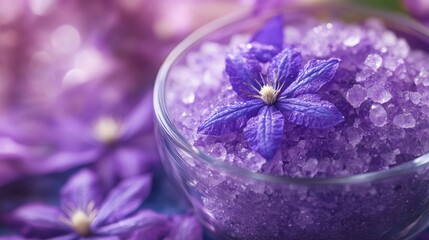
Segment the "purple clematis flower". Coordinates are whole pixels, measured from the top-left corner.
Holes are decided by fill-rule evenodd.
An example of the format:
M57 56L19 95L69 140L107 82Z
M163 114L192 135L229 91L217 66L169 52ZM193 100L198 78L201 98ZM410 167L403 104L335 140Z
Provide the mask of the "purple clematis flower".
M134 109L130 109L129 114L122 114L117 111L94 111L95 108L85 107L77 114L82 117L77 117L69 113L65 118L60 119L58 131L62 136L69 136L69 139L58 139L61 152L67 156L66 161L72 162L78 159L85 159L86 156L94 156L92 161L95 168L105 184L112 186L117 180L140 175L154 169L159 163L159 158L155 146L152 124L153 124L152 94L148 93ZM118 109L123 111L125 107L120 105Z
M0 142L4 139L9 139L22 147L12 150L20 154L22 160L8 159L0 162L0 166L6 165L5 169L13 167L21 176L28 175L37 175L64 171L79 166L91 164L103 175L102 177L105 182L110 182L107 187L112 186L120 180L149 172L159 166L159 159L156 147L152 125L153 121L152 95L148 92L137 106L133 107L134 101L129 102L121 98L114 104L106 102L100 97L107 87L104 87L100 84L82 86L75 92L66 94L57 105L48 109L44 108L30 112L26 112L14 115L0 124ZM7 174L12 176L0 175L0 186L18 178L17 174ZM3 151L0 148L0 159ZM101 92L97 96L94 91ZM112 110L112 105L117 107ZM81 104L82 98L85 104ZM3 144L4 148L8 146Z
M148 175L132 178L123 181L110 191L106 198L103 201L99 183L99 179L93 172L87 169L83 169L75 175L71 177L61 190L61 208L54 207L41 204L28 204L18 208L13 212L11 217L14 223L25 237L29 237L37 239L120 239L124 237L129 236L136 230L150 230L157 231L158 228L163 228L169 224L168 218L149 210L143 210L135 213L144 199L149 195L152 181L152 176Z
M402 1L404 5L410 13L410 14L419 19L429 24L429 2L426 0L404 0Z
M343 121L344 117L332 103L322 100L320 96L316 94L323 85L331 81L339 65L340 60L335 58L324 60L311 60L301 69L302 56L294 47L287 47L273 57L270 61L267 71L264 72L261 63L266 61L277 49L281 49L282 37L282 21L281 17L275 17L253 37L252 41L236 53L228 54L226 61L226 70L232 87L242 101L219 107L198 127L198 132L211 135L220 135L240 129L244 126L244 134L250 147L268 160L272 159L279 148L282 140L285 119L293 123L311 128L328 128L336 125Z

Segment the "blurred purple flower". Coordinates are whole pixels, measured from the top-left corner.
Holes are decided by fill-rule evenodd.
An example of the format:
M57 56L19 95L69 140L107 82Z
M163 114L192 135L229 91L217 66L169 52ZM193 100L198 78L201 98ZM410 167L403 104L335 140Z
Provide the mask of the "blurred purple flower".
M410 13L410 14L419 19L426 22L429 26L429 1L425 0L403 0L403 3Z
M99 98L104 95L102 93L106 86L93 85L79 87L76 92L65 95L58 101L57 106L11 117L11 119L0 124L0 136L17 142L20 147L15 147L15 154L20 156L20 168L15 167L13 172L14 178L7 175L0 176L0 186L18 177L26 175L36 175L64 171L77 166L87 165L93 163L105 182L109 182L107 189L119 180L151 171L159 165L159 158L154 139L153 122L152 95L149 91L137 105L131 102L121 101L116 104L105 104L105 100ZM0 166L9 166L11 160L0 161ZM117 110L113 109L112 105L117 106ZM2 153L0 148L0 157Z
M68 161L72 162L79 158L84 157L80 161L85 163L85 157L89 155L93 155L94 168L98 173L102 179L105 185L109 187L115 184L117 180L139 175L153 170L159 163L159 159L153 132L153 118L152 95L148 92L141 101L135 108L127 111L127 102L119 103L117 111L110 109L106 111L97 111L97 101L92 100L92 105L84 107L81 111L75 114L69 113L58 122L57 135L59 132L59 151L68 155L64 162ZM62 107L67 104L61 104ZM65 139L63 136L69 136Z
M50 206L41 204L31 203L20 207L12 212L10 219L13 225L19 229L23 236L35 238L72 239L84 239L96 237L120 237L131 235L135 230L159 231L156 229L162 229L169 225L168 218L149 210L145 210L137 211L143 200L149 195L151 187L152 179L151 175L146 175L125 180L112 189L104 199L98 177L90 170L84 169L71 177L61 190L60 204L60 208Z
M72 0L54 1L2 1L0 12L0 53L0 79L0 114L12 115L8 124L0 123L0 135L9 138L26 147L31 154L26 154L23 161L1 161L0 168L9 170L13 164L13 174L0 176L0 186L21 176L59 172L99 160L96 167L106 181L137 175L146 172L158 163L158 159L152 126L152 106L150 95L134 110L130 109L153 83L157 69L171 48L187 34L203 24L222 15L244 6L251 6L251 2L241 1L181 0L176 9L171 7L172 0L163 0L148 4L147 0L130 0L117 2ZM76 109L85 108L85 112L77 113ZM113 104L118 110L111 110Z

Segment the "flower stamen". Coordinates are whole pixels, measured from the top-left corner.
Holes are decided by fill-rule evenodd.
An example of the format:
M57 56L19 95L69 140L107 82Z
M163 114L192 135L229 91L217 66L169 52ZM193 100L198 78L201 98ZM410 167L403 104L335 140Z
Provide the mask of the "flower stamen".
M260 96L258 97L263 100L266 104L271 105L275 103L277 99L277 94L278 96L279 91L274 89L273 87L269 85L266 85L262 87L262 88L259 92Z
M264 85L262 87L259 82L255 80L255 82L257 82L260 87L259 91L255 86L245 83L246 86L249 86L258 93L257 95L251 94L249 94L250 97L259 98L265 102L266 104L270 105L274 104L277 100L277 98L285 84L283 81L280 86L280 82L278 78L278 69L276 69L275 72L275 79L264 77L262 73L260 73L260 76Z
M89 236L91 233L91 226L92 222L96 216L97 215L97 211L95 209L95 205L93 201L91 201L86 207L82 208L77 208L73 210L69 209L65 209L66 212L68 216L66 217L61 217L61 221L63 222L71 228L78 234L81 236Z
M94 135L99 141L105 144L110 144L114 142L118 139L120 135L122 130L121 128L121 124L113 118L111 117L100 117L94 125L93 129Z

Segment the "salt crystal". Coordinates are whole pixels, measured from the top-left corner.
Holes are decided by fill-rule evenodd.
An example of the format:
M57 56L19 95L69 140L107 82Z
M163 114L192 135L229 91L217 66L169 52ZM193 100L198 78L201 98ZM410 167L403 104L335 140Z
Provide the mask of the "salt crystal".
M360 37L358 36L351 36L344 41L344 45L350 47L356 46L360 41Z
M404 60L400 59L390 56L388 56L384 58L384 67L389 70L393 72L394 71L395 71L398 66L404 62L402 61Z
M393 153L396 155L399 155L401 152L399 148L395 148L397 149L394 149Z
M361 103L365 101L367 97L367 93L365 89L359 85L355 85L351 88L350 88L346 94L346 98L349 103L354 107L356 108L360 106Z
M222 143L215 143L215 144L207 146L206 148L207 152L208 153L213 157L221 161L223 161L226 159L227 153L226 149L225 148Z
M361 71L356 74L356 79L355 77L356 82L363 82L367 80L368 78L372 76L374 72L373 72L371 68L367 67L364 67Z
M360 143L363 138L363 135L361 130L357 128L351 128L347 129L347 137L350 144L354 147L356 147L356 145Z
M428 86L429 84L428 85L429 79L429 72L425 70L421 70L418 75L419 76L415 77L414 82L416 85L423 84L424 86Z
M182 95L182 102L186 104L192 104L194 102L195 98L195 94L192 92L184 92Z
M400 39L397 43L391 50L395 55L401 58L403 58L407 57L410 51L410 47L407 42L403 39Z
M395 45L397 41L397 37L396 36L393 32L389 31L385 31L387 32L383 33L381 41L387 46L393 46Z
M391 93L381 85L376 85L368 89L367 93L369 98L375 102L380 103L385 103L389 101L392 97Z
M429 117L429 106L423 105L425 106L421 106L421 108L420 108L422 113L428 117Z
M379 155L384 159L387 165L394 165L396 162L396 155L393 151L391 152L386 152Z
M309 158L304 164L303 163L302 170L307 176L311 177L314 177L316 174L318 170L318 160L315 158Z
M355 27L356 28L352 28L348 33L347 31L347 37L343 42L345 46L349 47L353 47L357 45L361 40L362 34L359 28Z
M429 92L424 92L422 93L421 94L421 100L420 98L421 105L429 106Z
M393 122L393 124L401 128L414 128L416 125L416 121L412 114L408 113L403 113L405 114L400 114L394 117Z
M410 92L409 97L412 102L416 105L418 105L420 102L422 97L420 93L416 92Z
M379 127L383 127L387 122L387 113L383 106L380 104L373 104L371 107L369 114L369 117L371 121L375 126Z
M377 54L369 54L365 61L365 65L371 68L374 72L378 70L381 67L383 60L381 56Z

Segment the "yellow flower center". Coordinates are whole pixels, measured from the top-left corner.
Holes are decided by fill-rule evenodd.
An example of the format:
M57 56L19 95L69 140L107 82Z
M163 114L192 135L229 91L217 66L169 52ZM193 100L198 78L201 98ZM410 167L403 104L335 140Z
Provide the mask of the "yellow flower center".
M91 223L93 219L92 218L90 215L81 210L78 210L72 215L70 221L73 228L76 232L77 233L82 236L88 236L91 232Z
M69 209L66 209L67 217L61 217L61 221L63 222L71 228L78 234L81 236L89 236L91 233L91 226L92 222L96 216L97 212L94 208L94 202L91 201L84 209L80 209L78 208L73 210Z
M93 129L94 135L99 141L108 144L115 142L119 137L121 133L121 126L119 122L114 119L110 117L101 117L95 124Z
M279 91L274 89L274 87L269 85L265 85L259 90L260 97L266 104L271 105L275 103L277 99L277 94L278 96Z

